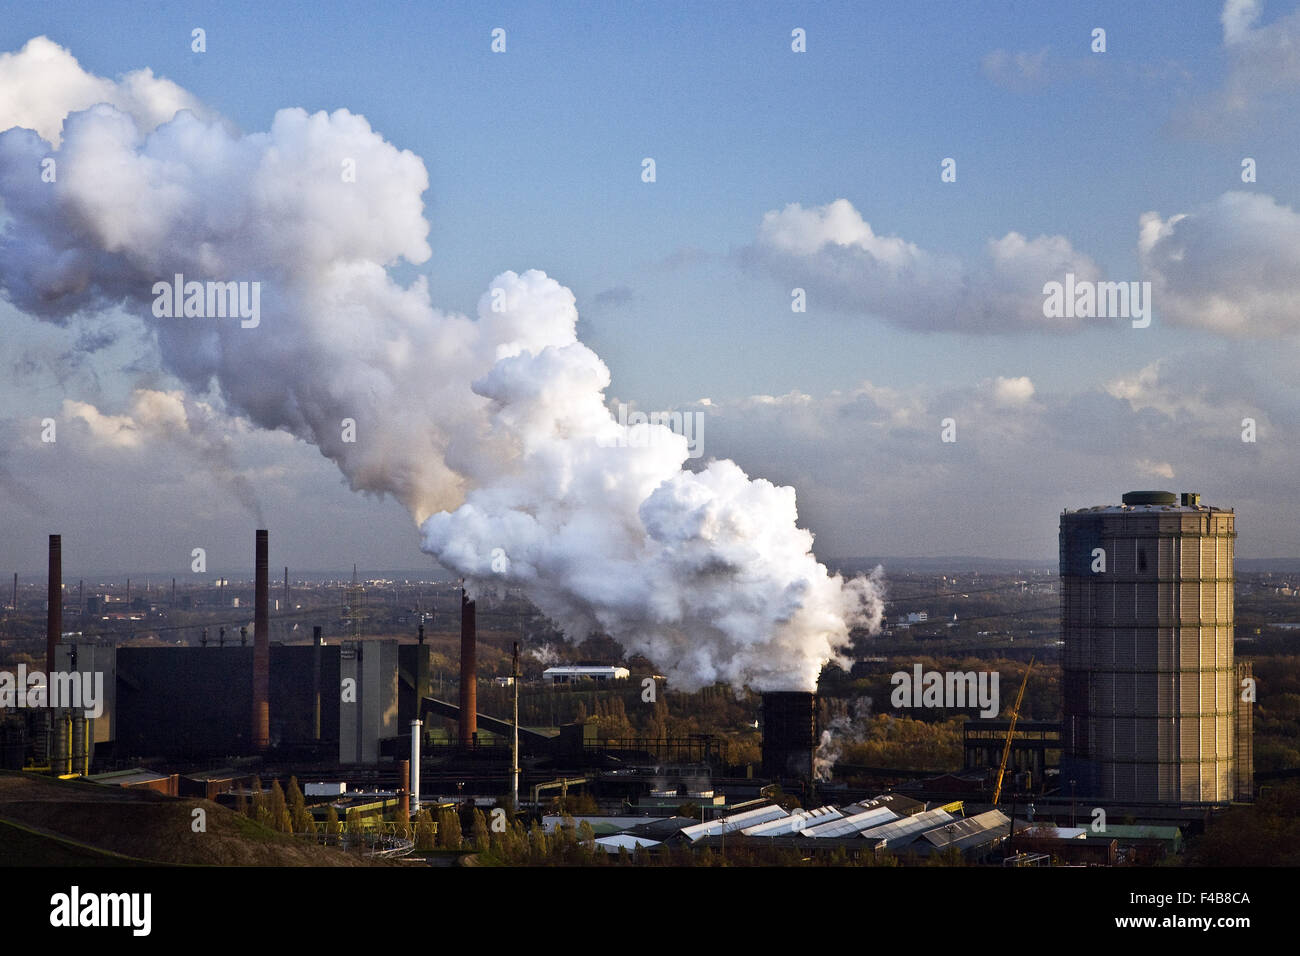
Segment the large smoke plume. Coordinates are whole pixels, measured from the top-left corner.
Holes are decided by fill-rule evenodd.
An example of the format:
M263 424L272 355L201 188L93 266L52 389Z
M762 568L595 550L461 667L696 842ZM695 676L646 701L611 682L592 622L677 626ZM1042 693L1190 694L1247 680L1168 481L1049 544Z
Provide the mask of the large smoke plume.
M422 198L429 181L421 159L386 142L358 114L280 110L266 133L241 133L174 84L141 70L113 81L86 74L71 55L43 37L0 59L0 247L0 292L27 314L61 323L121 306L150 325L165 368L197 395L212 394L261 428L288 430L334 460L355 490L397 497L421 527L423 550L465 577L472 597L498 585L518 586L573 639L600 630L653 660L677 686L688 689L719 680L756 689L813 690L822 662L840 656L853 627L877 628L881 614L879 580L832 575L811 553L812 535L798 527L794 490L748 477L730 460L687 471L687 440L662 425L619 425L604 404L610 371L577 337L573 293L539 271L505 272L490 282L473 319L433 308L423 277L401 286L387 270L402 260L419 265L430 257ZM247 329L235 318L155 318L153 286L178 274L188 281L261 282L261 322ZM341 423L354 420L354 441Z

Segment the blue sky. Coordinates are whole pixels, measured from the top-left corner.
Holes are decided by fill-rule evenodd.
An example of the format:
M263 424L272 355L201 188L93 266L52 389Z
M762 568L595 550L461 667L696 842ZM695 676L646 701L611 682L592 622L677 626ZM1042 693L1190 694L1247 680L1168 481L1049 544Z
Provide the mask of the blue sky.
M1044 11L1022 4L518 4L446 9L440 4L141 4L88 20L80 4L17 7L0 30L6 50L41 32L73 51L87 70L109 77L146 63L251 131L265 129L277 109L288 105L363 113L388 140L423 157L432 177L427 206L434 257L427 266L437 302L469 310L486 280L504 268L541 268L575 289L597 349L615 371L616 388L651 404L803 387L809 371L842 388L862 377L901 384L939 368L954 383L1029 368L1082 383L1103 368L1082 342L1056 343L926 339L871 329L834 314L793 320L786 290L718 267L654 269L678 249L698 249L721 258L752 240L761 213L790 203L819 204L847 197L880 232L905 236L934 249L970 256L991 236L1065 232L1116 275L1132 275L1136 217L1145 210L1181 208L1234 182L1240 150L1185 143L1160 135L1159 115L1195 83L1139 78L1143 66L1173 61L1201 71L1220 60L1218 7L1123 3ZM993 49L1039 51L1081 64L1041 95L1005 91L980 78L980 60ZM1250 148L1262 165L1280 172L1295 145L1271 134ZM637 297L623 310L593 308L596 294L622 286ZM743 331L745 361L720 368L713 357ZM940 184L937 163L947 155L958 159L958 182ZM191 54L187 35L196 24L208 32L208 53ZM809 32L809 54L792 54L789 33L796 24ZM1099 24L1109 31L1105 55L1090 54L1090 31ZM490 53L490 30L507 28L507 55ZM644 156L657 160L657 183L639 181ZM1152 357L1168 344L1148 336L1135 354ZM1094 55L1102 65L1091 79L1078 75Z
M1153 328L1097 327L1061 334L1015 328L973 333L926 327L916 316L881 318L855 278L836 291L809 280L807 313L790 312L791 265L749 259L765 214L796 203L809 210L844 198L873 231L978 271L990 239L1063 236L1109 280L1146 279L1138 251L1139 216L1152 210L1165 219L1204 207L1233 189L1264 194L1284 208L1297 205L1295 78L1279 67L1277 85L1230 124L1217 121L1212 101L1241 68L1226 42L1221 3L1093 3L533 4L146 3L96 7L67 3L11 5L0 22L0 53L43 34L70 52L87 72L110 79L147 65L247 132L266 130L281 107L361 113L387 142L419 155L428 171L429 262L396 267L397 277L427 276L435 305L470 313L488 281L504 270L542 269L575 292L582 337L612 369L611 395L652 408L684 407L702 398L740 409L750 398L799 392L822 404L823 423L862 382L901 394L929 423L1000 380L1031 379L1042 436L992 457L1060 458L1019 491L1041 515L998 540L923 517L873 542L866 529L908 510L894 473L872 477L880 454L906 454L893 442L872 453L869 430L842 439L862 456L863 486L830 482L780 423L724 413L712 451L800 489L802 509L832 555L889 553L1051 556L1058 509L1112 499L1131 485L1201 482L1208 498L1250 494L1262 506L1280 478L1252 463L1258 487L1220 481L1227 461L1174 460L1151 434L1175 447L1203 439L1210 406L1238 404L1268 418L1280 437L1295 407L1276 377L1294 364L1294 332L1239 336L1156 307ZM1131 423L1087 410L1164 358L1157 400L1125 398ZM1097 462L1095 476L1075 476L1084 445L1128 427L1137 447ZM22 396L50 389L72 399L50 367L0 387L25 414ZM1252 27L1289 37L1296 4L1267 2ZM398 565L400 512L362 559ZM119 367L100 369L106 396L136 384L120 350L107 350ZM1255 554L1300 554L1300 536L1275 533ZM16 318L8 355L47 333ZM845 516L856 496L888 495L878 514ZM1208 355L1224 380L1178 375ZM298 461L328 485L329 464L300 449ZM1242 184L1239 163L1247 155L1258 162L1258 183ZM37 550L0 545L0 560L27 561ZM507 53L489 51L493 27L507 30ZM808 53L791 52L790 30L806 29ZM940 182L942 158L957 159L957 182ZM207 53L190 52L193 27L207 30ZM641 182L642 157L655 158L657 182ZM1090 52L1092 28L1106 29L1106 52ZM988 490L1005 488L1004 475L988 471ZM972 463L932 486L937 496ZM35 514L22 520L29 533L48 523ZM317 551L302 537L301 559Z

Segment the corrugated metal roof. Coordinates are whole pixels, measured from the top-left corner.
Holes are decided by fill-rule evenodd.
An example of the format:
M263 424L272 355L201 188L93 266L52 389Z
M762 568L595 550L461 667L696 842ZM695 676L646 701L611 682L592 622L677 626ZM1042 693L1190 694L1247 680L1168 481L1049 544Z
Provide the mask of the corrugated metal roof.
M815 838L827 838L852 836L863 830L897 819L898 815L883 806L825 823L803 830L803 835Z
M876 826L861 832L860 837L875 841L886 841L886 849L889 844L948 823L957 818L944 809L933 809Z
M660 841L651 840L643 837L636 837L625 834L598 838L594 842L608 853L616 854L620 848L624 848L631 852L637 847L652 847L660 845Z
M705 836L729 833L764 822L787 816L787 811L775 804L701 823L684 828L681 832L693 841Z
M879 807L886 807L894 812L899 816L908 816L926 809L925 803L899 793L893 792L857 802L841 808L845 815L848 816Z
M675 816L667 818L655 818L630 828L625 832L630 835L652 839L663 840L676 835L687 827L695 825L693 819Z
M795 810L787 816L748 827L741 831L744 836L767 837L791 834L812 826L842 818L844 813L834 806L825 806L812 810Z
M1009 832L1010 819L999 810L991 810L984 813L951 822L925 832L921 837L935 847L941 849L951 845L962 845L972 838L976 838L994 835L998 831Z

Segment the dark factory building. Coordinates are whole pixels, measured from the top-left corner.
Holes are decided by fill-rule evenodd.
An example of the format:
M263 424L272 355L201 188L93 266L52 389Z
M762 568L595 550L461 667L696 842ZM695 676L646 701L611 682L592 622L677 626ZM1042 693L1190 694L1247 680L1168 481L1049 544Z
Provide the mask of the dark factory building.
M330 762L372 764L380 761L381 741L397 739L418 713L430 690L431 656L421 625L418 645L399 646L396 640L350 641L325 646L316 626L311 645L271 645L269 641L269 533L263 528L255 532L255 608L252 646L242 632L239 645L218 643L179 647L116 647L80 641L62 641L62 551L60 535L50 535L46 671L73 671L105 678L102 714L90 720L72 712L32 727L31 722L6 717L0 728L0 755L5 765L21 765L35 730L43 759L58 773L85 772L92 761L150 758L201 761L276 751L283 756ZM472 614L462 636L472 644L475 638Z
M252 646L210 647L141 648L123 647L117 649L116 737L114 750L116 757L164 757L174 759L203 759L255 752L251 721L254 688L251 679L255 650ZM279 748L318 744L337 748L339 733L340 646L273 646L269 648L269 745ZM319 652L321 700L319 737L315 728L316 658Z
M399 736L401 728L417 715L418 703L428 692L431 649L424 645L399 645L394 641L370 641L325 645L269 646L269 744L272 749L297 751L345 763L375 763L379 758L380 740ZM249 716L253 711L253 647L208 647L144 648L123 647L116 649L115 756L200 760L258 752ZM344 676L356 681L351 687L343 684Z
M381 739L397 737L417 714L419 702L428 694L431 650L427 645L402 645L390 640L269 647L269 748L345 763L375 763L379 758ZM249 715L253 712L253 646L206 647L116 648L115 757L162 757L170 759L203 760L258 752ZM345 677L356 681L351 687L342 683Z

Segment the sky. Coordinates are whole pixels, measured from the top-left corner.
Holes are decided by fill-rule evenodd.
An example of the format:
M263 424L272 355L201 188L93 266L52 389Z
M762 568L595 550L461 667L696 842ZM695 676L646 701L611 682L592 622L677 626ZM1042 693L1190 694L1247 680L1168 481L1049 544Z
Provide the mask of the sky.
M219 375L179 356L169 330L107 281L74 308L52 307L47 255L87 222L39 211L37 158L60 154L60 124L104 95L153 134L184 107L243 137L268 133L286 108L363 117L398 185L367 195L391 225L358 239L402 289L420 282L436 310L472 316L496 276L539 269L573 294L577 337L608 366L607 405L696 414L704 462L733 459L748 476L796 489L798 526L813 532L817 557L966 555L1051 560L1061 509L1111 503L1137 487L1200 492L1207 503L1238 510L1238 557L1298 556L1300 221L1294 159L1300 146L1300 11L1295 3L1229 3L515 4L176 3L7 5L0 23L0 130L40 127L0 164L0 341L0 566L28 574L43 568L45 535L61 532L69 570L183 570L197 546L217 568L248 564L252 529L270 527L274 563L305 569L432 567L418 523L488 480L467 467L434 497L370 473L376 462L334 464L250 379L264 356L230 351ZM1045 283L1082 280L1150 284L1150 318L1045 316ZM421 444L420 428L460 401L446 384L403 373L399 442ZM117 255L148 229L150 210L126 189L96 223L100 255ZM234 181L190 197L209 224L236 207ZM41 441L44 419L57 422L57 441Z

